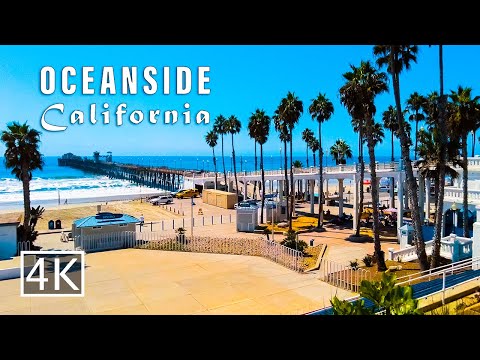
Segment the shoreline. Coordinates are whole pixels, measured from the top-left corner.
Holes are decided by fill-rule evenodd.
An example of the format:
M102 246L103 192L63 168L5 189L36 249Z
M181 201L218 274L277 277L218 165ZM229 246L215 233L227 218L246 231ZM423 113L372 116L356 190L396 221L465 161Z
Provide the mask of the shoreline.
M166 193L170 193L170 191L156 191L154 192L139 193L124 195L126 194L111 195L100 197L90 197L73 199L67 203L58 204L57 199L44 201L40 201L36 200L31 202L31 207L35 207L39 205L45 208L45 210L59 210L90 206L105 205L110 202L120 203L143 199L149 197L160 195ZM5 207L4 204L1 204L0 214L15 213L24 211L23 202L22 203Z

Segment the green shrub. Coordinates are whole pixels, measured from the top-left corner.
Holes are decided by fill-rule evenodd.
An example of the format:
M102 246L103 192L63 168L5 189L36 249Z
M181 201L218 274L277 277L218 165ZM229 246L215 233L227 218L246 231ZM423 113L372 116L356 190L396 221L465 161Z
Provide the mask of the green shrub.
M373 256L369 254L367 254L362 260L365 265L365 266L369 267L373 266Z
M294 249L302 252L302 254L307 247L308 249L308 245L305 241L301 240L297 240L297 233L293 230L288 230L286 236L280 243L280 244L292 249Z
M357 260L352 260L354 261L350 261L350 266L353 270L357 270L359 267L359 265Z

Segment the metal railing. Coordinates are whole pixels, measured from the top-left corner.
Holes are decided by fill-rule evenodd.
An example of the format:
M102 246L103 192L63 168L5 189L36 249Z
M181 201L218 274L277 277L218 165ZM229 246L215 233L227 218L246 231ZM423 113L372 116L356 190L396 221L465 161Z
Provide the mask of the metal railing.
M193 224L193 227L206 226L222 224L227 224L231 223L235 221L235 215L229 214L224 215L222 214L218 216L210 216L194 217L193 219L188 217L176 219L172 219L148 222L143 223L143 225L137 224L137 230L141 232L150 231L173 231L180 227L185 228L190 228Z
M371 280L371 273L369 270L342 264L328 260L324 260L321 267L320 272L321 273L320 280L328 283L334 286L339 287L352 292L358 292L360 284L362 280Z
M178 234L172 235L155 232L138 232L126 231L111 233L76 236L74 240L75 249L82 250L87 253L101 251L131 248L158 250L194 252L227 254L240 255L261 256L295 271L299 272L303 272L305 268L304 257L302 252L286 247L274 241L268 240L262 236L249 238L236 238L214 237L197 236L191 237L184 234Z

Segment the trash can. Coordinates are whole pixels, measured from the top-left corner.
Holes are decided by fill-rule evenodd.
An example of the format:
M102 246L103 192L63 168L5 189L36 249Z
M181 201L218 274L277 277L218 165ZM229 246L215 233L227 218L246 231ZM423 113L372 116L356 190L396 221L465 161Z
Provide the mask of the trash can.
M314 245L314 239L310 239L310 246L313 247Z
M55 227L56 229L60 229L62 228L61 221L62 220L57 219L55 222Z
M55 228L55 222L53 220L49 220L48 225L48 229L51 230Z

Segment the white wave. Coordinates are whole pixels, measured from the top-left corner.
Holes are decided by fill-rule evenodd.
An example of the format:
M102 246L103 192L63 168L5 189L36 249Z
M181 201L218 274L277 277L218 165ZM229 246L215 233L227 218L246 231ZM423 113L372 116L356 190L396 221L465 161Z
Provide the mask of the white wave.
M62 203L66 200L77 199L75 200L84 199L118 197L124 195L128 197L135 195L141 196L161 192L161 190L136 185L124 180L114 179L110 179L107 177L98 177L94 178L56 179L48 179L34 178L30 183L30 197L32 201L40 201L45 200L50 201L54 200L58 201L59 196ZM23 189L21 181L14 179L0 179L0 203L10 203L23 202Z

